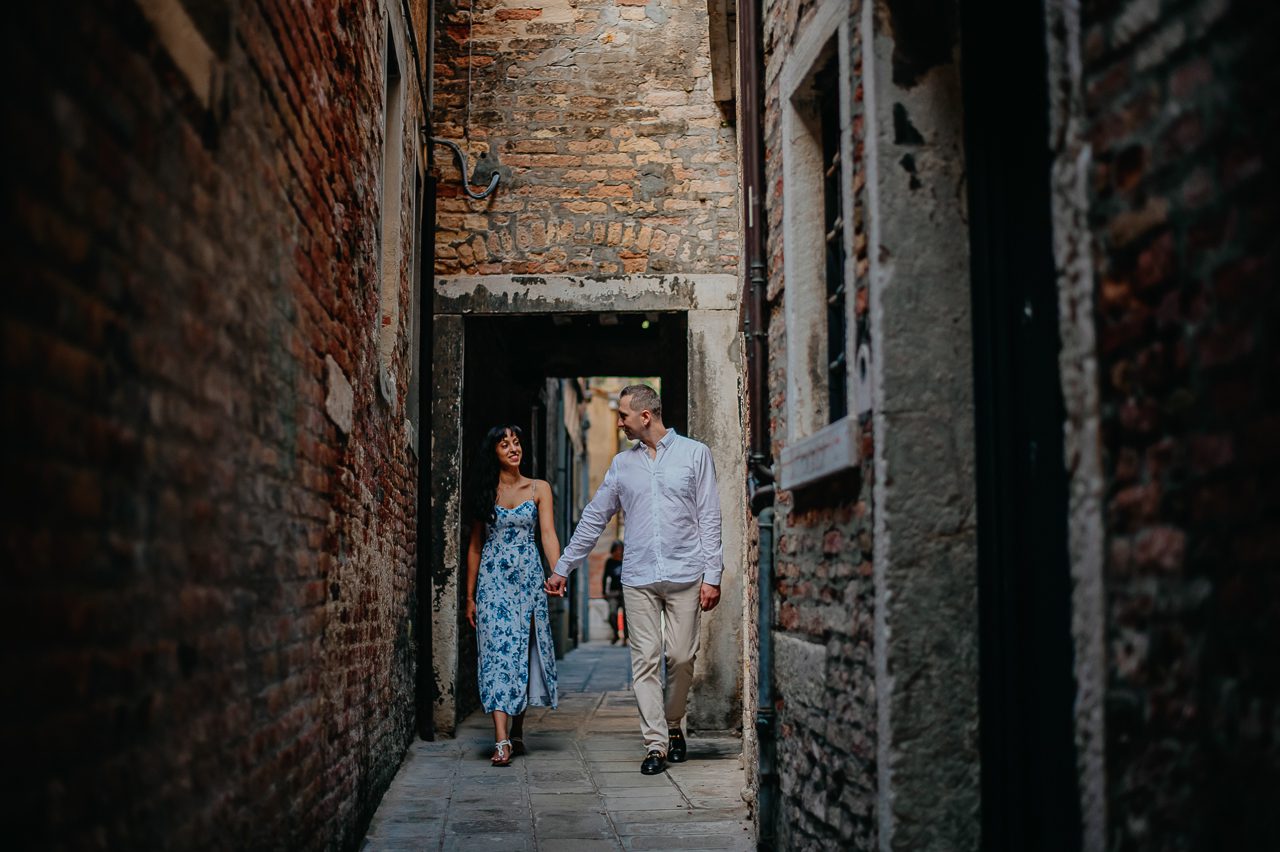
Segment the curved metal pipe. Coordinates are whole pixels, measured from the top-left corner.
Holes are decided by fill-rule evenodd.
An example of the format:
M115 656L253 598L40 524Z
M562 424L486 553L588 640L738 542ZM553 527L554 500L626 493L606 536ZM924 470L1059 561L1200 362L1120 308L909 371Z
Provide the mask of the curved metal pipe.
M493 193L499 183L500 177L499 173L494 173L488 186L484 191L477 193L470 188L469 171L467 165L467 156L458 144L452 141L435 137L428 137L432 143L444 145L452 149L455 155L462 178L462 187L469 198L481 200L486 198Z

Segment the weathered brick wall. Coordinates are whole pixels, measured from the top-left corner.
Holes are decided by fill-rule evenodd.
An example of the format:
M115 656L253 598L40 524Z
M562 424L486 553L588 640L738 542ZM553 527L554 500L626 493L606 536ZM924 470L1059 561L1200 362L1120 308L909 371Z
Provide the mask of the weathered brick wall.
M1 737L11 782L5 808L8 840L22 848L354 848L412 733L415 461L404 436L414 127L420 114L405 40L406 126L404 160L400 336L391 364L400 396L389 406L378 393L379 235L384 22L379 5L236 2L199 20L225 74L225 92L205 110L171 51L133 1L103 0L66 15L37 4L16 8L5 30L6 112L4 363L4 468L10 507L3 522L3 658L8 680ZM351 385L354 425L348 435L326 414L330 357ZM425 2L413 2L416 20L425 22Z
M1106 493L1108 686L1106 708L1109 841L1115 849L1246 849L1272 845L1277 826L1273 795L1280 786L1280 642L1276 556L1280 551L1280 443L1280 385L1277 381L1276 213L1275 4L1136 0L1086 3L1083 8L1085 118L1095 166L1090 191L1090 227L1095 248L1099 370Z
M874 849L876 841L876 711L874 670L871 485L873 480L871 422L863 419L862 467L858 476L795 493L782 491L776 500L775 679L778 683L780 803L777 821L781 849ZM763 22L765 61L765 134L768 231L769 353L769 392L774 458L779 458L786 439L786 324L784 314L782 157L779 78L783 61L811 18L814 3L789 1L765 3ZM862 49L855 26L850 65L854 72L853 103L856 277L854 287L861 341L867 338L867 270L864 225L865 196L862 151L863 104L860 82ZM857 3L849 11L856 22Z
M698 0L482 0L475 4L473 28L466 4L441 2L436 56L435 127L437 135L463 142L474 162L482 151L499 163L505 178L492 198L478 203L462 195L452 154L444 147L434 149L440 173L436 271L441 274L612 274L736 272L739 248L735 140L724 111L713 101L706 4Z

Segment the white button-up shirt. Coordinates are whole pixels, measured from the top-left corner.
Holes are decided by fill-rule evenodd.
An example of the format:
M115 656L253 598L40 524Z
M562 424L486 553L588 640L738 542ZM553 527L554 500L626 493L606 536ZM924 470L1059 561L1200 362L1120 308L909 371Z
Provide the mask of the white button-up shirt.
M663 581L682 583L700 579L711 585L720 585L723 567L720 502L711 452L706 445L668 430L656 447L656 455L652 459L642 441L616 455L598 491L583 511L581 519L555 567L555 573L567 577L575 565L587 556L619 508L625 512L626 534L622 579L624 586L641 586Z

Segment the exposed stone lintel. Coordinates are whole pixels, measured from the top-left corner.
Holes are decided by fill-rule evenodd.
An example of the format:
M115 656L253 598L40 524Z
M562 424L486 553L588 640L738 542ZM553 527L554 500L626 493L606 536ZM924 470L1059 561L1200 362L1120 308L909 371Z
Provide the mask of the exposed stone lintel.
M736 310L738 306L739 280L734 274L674 274L666 275L570 276L505 275L479 276L441 276L436 279L434 309L437 314L481 314L690 310Z

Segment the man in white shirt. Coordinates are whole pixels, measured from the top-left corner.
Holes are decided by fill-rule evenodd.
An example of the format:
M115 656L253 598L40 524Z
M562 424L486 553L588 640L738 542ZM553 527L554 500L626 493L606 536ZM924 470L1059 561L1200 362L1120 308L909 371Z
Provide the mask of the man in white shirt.
M631 647L633 682L647 754L640 768L647 776L665 771L667 761L679 764L688 758L681 726L694 669L701 613L718 605L722 570L721 511L712 457L707 445L679 435L663 425L661 399L648 385L630 385L620 392L617 424L636 445L616 455L598 491L583 511L579 524L546 583L547 593L562 596L572 567L585 558L619 509L625 512L627 544L621 573ZM661 654L665 649L667 682L665 696L660 675Z

